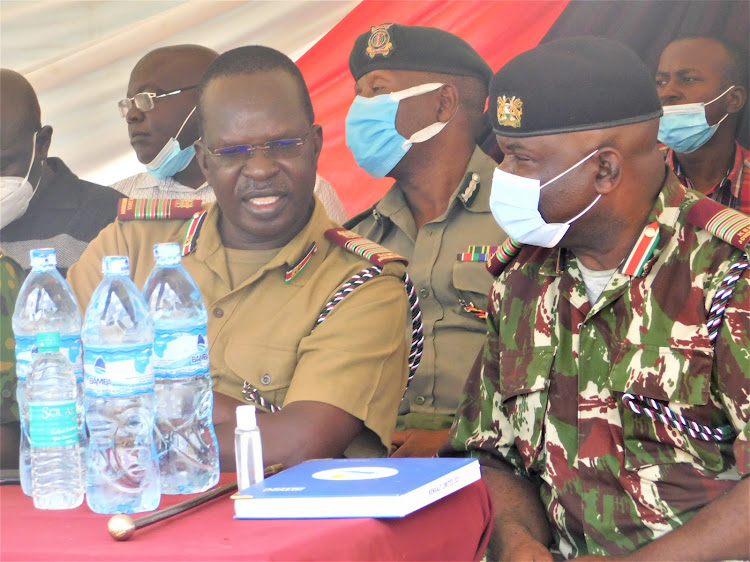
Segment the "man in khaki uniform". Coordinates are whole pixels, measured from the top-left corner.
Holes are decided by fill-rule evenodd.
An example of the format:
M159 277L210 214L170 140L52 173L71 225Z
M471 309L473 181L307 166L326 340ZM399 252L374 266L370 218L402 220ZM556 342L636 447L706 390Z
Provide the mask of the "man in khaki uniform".
M316 125L306 85L297 67L285 55L263 46L237 48L221 55L210 66L199 87L198 108L203 140L197 145L197 158L218 199L190 220L117 221L93 242L67 276L83 308L100 280L100 258L113 254L129 255L134 282L141 287L153 266L153 243L173 241L183 243L183 263L200 288L209 313L210 366L214 384L214 419L220 447L222 471L233 468L234 407L249 400L277 411L259 416L265 463L291 465L310 458L349 455L381 456L390 442L407 374L407 347L404 326L408 304L401 277L405 271L399 255L380 253L382 271L347 295L316 325L320 312L348 279L373 265L333 241L338 233L313 191L318 156L322 145L322 129ZM172 216L191 201L174 201L169 209ZM130 200L130 207L142 205Z
M358 36L348 62L355 81L356 97L349 112L346 129L347 143L359 165L375 177L391 176L396 182L378 203L347 223L347 227L410 259L408 271L418 293L423 316L425 342L421 364L402 404L394 443L396 456L432 456L446 436L461 396L463 385L486 332L484 313L493 278L485 269L486 260L506 237L493 218L489 208L489 196L495 162L480 150L476 141L487 130L483 115L491 69L470 45L454 35L435 28L384 24Z

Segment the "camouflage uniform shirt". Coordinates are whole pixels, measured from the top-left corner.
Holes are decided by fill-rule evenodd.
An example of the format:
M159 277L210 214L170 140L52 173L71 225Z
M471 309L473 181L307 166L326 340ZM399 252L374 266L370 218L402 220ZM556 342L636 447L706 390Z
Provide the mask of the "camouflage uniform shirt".
M18 406L15 398L17 381L15 367L15 342L12 327L12 317L20 287L24 279L24 273L20 266L12 259L0 251L0 336L1 342L0 349L0 423L14 422L19 420Z
M500 459L514 466L517 473L541 481L540 493L556 540L552 551L569 558L586 554L617 555L634 550L685 523L706 504L729 489L750 472L750 429L749 364L750 302L747 271L737 283L713 347L707 334L707 311L719 285L743 252L686 221L686 210L701 195L683 188L671 171L647 222L658 222L659 240L641 275L629 276L617 270L595 304L590 306L575 256L565 250L525 247L496 279L490 299L487 340L481 357L470 374L449 445L442 450L466 451L490 465ZM713 428L723 427L728 436L724 442L704 441L661 421L633 411L622 402L625 392L653 399L652 406Z

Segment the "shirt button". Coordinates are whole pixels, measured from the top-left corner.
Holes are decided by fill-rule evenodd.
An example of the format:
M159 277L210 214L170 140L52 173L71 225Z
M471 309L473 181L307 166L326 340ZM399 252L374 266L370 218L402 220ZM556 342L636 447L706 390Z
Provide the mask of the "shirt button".
M12 393L11 392L9 389L6 389L2 390L2 397L5 398L10 398Z
M213 311L213 313L214 317L218 318L222 318L224 314L224 313L223 309L219 308L215 308Z
M268 374L264 374L261 378L260 380L263 385L267 385L271 383L272 379L272 377Z
M419 294L421 298L425 298L429 297L430 292L429 291L427 288L423 288L419 290Z
M420 395L416 396L414 401L416 405L420 405L420 406L424 404L426 400L424 396Z

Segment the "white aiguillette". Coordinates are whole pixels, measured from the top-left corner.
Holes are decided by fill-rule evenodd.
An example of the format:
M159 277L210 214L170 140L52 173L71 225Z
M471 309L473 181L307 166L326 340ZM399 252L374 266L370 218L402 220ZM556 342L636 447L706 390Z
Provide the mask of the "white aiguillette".
M357 459L332 459L307 461L250 486L234 495L236 519L303 519L326 518L390 518L403 517L464 487L481 478L479 463L474 458L361 458Z

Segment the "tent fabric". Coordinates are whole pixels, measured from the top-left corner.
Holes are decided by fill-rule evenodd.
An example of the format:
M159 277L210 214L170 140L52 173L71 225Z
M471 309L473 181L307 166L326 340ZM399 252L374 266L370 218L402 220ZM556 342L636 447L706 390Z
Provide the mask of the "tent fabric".
M357 36L373 25L390 22L438 27L459 35L471 44L495 71L516 54L557 37L588 34L606 36L629 44L654 69L662 48L679 33L719 32L747 47L748 2L729 0L618 0L593 2L585 0L472 0L452 1L430 0L257 0L248 2L195 0L23 1L3 0L0 4L0 65L23 73L36 89L42 109L42 123L54 126L50 156L60 156L83 179L108 184L143 170L129 145L126 127L115 106L125 93L130 70L141 56L155 47L184 43L199 43L221 52L246 44L264 44L280 50L298 62L311 91L317 121L324 127L324 145L318 172L332 183L350 215L368 207L388 189L392 179L374 180L359 168L345 145L344 120L354 94L347 63L349 52ZM745 119L740 139L746 142L748 125Z

